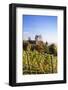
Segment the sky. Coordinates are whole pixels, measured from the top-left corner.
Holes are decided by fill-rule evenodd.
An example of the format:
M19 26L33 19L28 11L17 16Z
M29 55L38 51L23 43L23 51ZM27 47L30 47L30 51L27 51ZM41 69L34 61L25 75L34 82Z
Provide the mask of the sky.
M42 37L42 41L46 42L47 41L49 43L57 43L57 16L45 16L31 15L24 15L22 18L23 25L21 26L23 26L24 38L25 39L26 39L27 41L28 37L32 37L31 38L33 41L35 39L35 35L41 35Z

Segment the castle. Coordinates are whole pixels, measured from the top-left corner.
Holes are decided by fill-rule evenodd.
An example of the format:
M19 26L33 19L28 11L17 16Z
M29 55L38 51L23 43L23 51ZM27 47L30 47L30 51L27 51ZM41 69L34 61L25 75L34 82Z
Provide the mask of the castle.
M36 35L35 38L35 40L31 40L30 37L28 40L30 44L36 44L37 46L38 42L42 41L42 36L40 35Z
M39 48L43 47L44 43L43 45L42 36L40 35L36 35L35 38L35 40L31 40L30 36L27 41L23 41L23 48L24 50L28 49L28 51L31 47L32 50L37 49L38 49L39 46Z

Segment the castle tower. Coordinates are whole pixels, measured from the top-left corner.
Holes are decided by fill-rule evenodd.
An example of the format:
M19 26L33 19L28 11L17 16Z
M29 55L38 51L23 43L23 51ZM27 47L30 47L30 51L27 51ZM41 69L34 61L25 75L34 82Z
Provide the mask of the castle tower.
M42 36L40 35L36 35L35 37L35 41L41 41L42 40Z
M36 34L35 39L37 45L39 41L42 41L42 36L41 35L37 35Z

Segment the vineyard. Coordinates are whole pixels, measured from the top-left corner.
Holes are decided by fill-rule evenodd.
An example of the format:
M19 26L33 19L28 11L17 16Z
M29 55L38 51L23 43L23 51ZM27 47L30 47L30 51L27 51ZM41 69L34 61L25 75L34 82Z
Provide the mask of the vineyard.
M33 51L29 51L25 50L27 51L23 50L23 55L22 60L23 66L22 64L23 68L22 66L23 72L24 75L31 74L46 74L53 73L57 73L57 56L56 56L49 54L45 53L41 53L35 50Z

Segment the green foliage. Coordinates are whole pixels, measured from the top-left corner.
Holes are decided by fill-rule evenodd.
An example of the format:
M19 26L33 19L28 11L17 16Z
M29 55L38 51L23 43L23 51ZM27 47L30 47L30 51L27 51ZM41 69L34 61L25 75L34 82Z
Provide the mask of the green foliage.
M49 53L49 51L48 42L46 42L44 46L44 51L45 53Z
M23 44L23 56L22 54L23 58L22 56L22 61L23 65L22 63L23 74L26 74L24 75L29 74L46 74L53 73L57 73L57 48L55 44L48 45L48 42L44 43L44 42L40 40L41 41L38 41L38 37L37 35L35 39L37 40L35 41L36 40L31 40L30 36L29 38L26 42L24 39ZM41 37L42 36L39 36L39 40Z
M31 42L30 37L28 41L23 41L23 49L27 51L27 50L34 51L35 50L41 53L54 54L52 55L57 56L57 46L54 44L48 45L48 42L44 43L42 42L44 41L40 41L34 42L36 41L32 41Z
M44 74L53 73L57 73L57 57L55 56L53 56L53 59L52 59L50 54L41 53L36 50L32 51L31 50L29 51L27 50L26 52L24 49L23 54L23 58L22 56L23 60L23 74ZM51 61L52 61L52 62L51 63Z
M55 55L53 56L57 56L57 46L56 48L55 44L51 44L49 47L49 53Z

